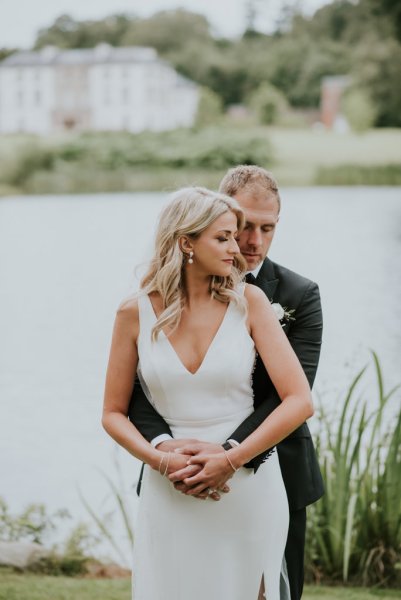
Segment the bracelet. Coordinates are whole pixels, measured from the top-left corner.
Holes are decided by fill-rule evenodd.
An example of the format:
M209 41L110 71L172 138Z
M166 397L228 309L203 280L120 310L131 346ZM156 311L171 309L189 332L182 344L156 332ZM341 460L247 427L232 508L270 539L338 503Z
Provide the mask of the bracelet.
M229 456L227 451L225 449L225 455L228 461L228 462L235 473L239 469L235 467Z
M161 475L162 473L162 465L165 458L166 458L165 453L162 453L162 454L159 465L158 470Z
M170 462L171 452L169 451L168 453L166 466L165 468L165 472L164 470L163 476L166 476L168 471L169 464Z

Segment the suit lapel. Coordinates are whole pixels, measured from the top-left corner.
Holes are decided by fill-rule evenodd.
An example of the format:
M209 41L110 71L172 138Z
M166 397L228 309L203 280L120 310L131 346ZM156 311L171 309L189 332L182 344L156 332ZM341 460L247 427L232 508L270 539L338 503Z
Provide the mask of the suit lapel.
M275 274L273 263L267 258L266 258L262 266L256 279L256 285L262 289L271 302L273 301L277 286L279 282Z

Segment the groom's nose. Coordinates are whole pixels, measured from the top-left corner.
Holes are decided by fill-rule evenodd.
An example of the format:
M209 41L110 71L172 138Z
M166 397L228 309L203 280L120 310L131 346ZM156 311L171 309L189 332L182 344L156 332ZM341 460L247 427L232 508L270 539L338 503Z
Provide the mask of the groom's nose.
M262 243L262 234L260 228L253 228L249 230L248 241L248 245L257 247L261 245Z

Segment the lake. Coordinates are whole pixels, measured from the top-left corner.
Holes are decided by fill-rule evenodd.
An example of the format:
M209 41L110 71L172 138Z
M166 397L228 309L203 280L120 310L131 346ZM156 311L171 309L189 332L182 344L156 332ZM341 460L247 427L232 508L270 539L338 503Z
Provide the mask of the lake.
M113 475L114 444L103 431L100 422L104 377L115 310L121 299L136 287L135 265L144 264L151 254L155 219L167 195L146 193L75 196L37 196L0 199L0 396L1 400L0 451L1 493L15 512L30 502L43 502L51 509L66 507L77 517L85 517L85 511L77 492L77 486L100 515L110 507L107 487L99 469ZM334 407L356 371L370 360L369 348L376 350L382 362L387 388L401 380L401 188L293 188L282 190L283 208L270 258L318 282L320 286L324 313L324 342L315 391L327 408ZM121 450L118 454L125 482L130 487L136 479L139 465L134 459ZM372 370L360 388L375 401Z

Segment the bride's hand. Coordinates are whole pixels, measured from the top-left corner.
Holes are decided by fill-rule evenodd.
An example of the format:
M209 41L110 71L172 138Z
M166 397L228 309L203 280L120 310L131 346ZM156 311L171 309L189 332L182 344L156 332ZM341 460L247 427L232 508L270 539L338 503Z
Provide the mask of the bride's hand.
M161 475L168 477L176 472L188 467L188 461L192 456L172 451L168 451L166 452L161 452L160 457L160 461L157 469L155 466L155 470L158 470ZM193 465L192 468L194 474L200 471L201 466L197 465Z
M208 488L214 490L223 489L227 481L233 476L234 472L233 468L228 460L224 451L210 454L199 454L190 458L187 462L188 466L197 465L201 467L201 471L193 476L185 477L183 481L185 485L189 488L186 494L198 496ZM177 474L173 474L169 480Z
M195 440L190 440L174 451L177 453L194 456L215 454L220 452L222 453L225 451L221 445L212 443ZM189 464L188 458L185 467L171 474L169 478L174 484L185 481L185 479L193 476L201 470L201 466L197 464ZM176 488L184 491L182 487L178 488L176 484Z

